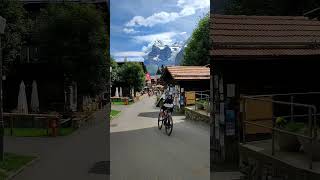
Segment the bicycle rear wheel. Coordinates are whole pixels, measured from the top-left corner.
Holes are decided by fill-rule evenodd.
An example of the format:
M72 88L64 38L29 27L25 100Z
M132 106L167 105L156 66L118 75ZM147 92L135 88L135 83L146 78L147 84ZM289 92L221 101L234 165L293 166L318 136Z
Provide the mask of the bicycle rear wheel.
M167 119L166 128L165 127L166 133L169 137L170 136L172 132L173 128L173 120L171 116L170 115Z
M160 131L163 125L163 120L164 120L162 115L160 114L162 113L159 113L158 118L158 129L160 129Z

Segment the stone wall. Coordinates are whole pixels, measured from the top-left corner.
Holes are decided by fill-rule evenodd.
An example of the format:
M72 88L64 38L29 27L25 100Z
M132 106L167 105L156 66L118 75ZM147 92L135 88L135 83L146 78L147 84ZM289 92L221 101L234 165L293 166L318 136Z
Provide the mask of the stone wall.
M205 122L209 124L210 122L210 117L206 115L200 113L188 108L183 109L185 110L185 113L186 119L191 120L197 121L201 121Z

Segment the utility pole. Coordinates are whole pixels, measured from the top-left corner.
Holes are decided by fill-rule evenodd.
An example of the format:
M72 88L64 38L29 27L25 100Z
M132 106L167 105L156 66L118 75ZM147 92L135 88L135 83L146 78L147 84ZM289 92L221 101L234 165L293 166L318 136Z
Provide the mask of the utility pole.
M4 128L3 111L3 101L2 80L3 76L2 65L3 58L2 51L1 41L1 37L4 33L5 28L6 24L6 19L0 16L0 137L0 161L3 161L4 157Z

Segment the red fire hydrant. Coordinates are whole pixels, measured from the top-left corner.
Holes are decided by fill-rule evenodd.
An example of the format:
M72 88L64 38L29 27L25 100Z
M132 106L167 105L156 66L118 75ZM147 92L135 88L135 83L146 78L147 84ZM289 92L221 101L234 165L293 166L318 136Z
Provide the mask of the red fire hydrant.
M50 126L52 130L52 134L50 134L54 137L58 136L57 135L57 120L56 119L52 119L50 125Z

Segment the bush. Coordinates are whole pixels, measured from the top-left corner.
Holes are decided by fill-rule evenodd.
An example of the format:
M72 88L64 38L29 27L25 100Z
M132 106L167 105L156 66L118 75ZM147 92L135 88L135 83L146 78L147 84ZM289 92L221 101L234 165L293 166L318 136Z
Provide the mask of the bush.
M204 107L203 103L199 102L196 102L196 108L202 110L204 109Z

